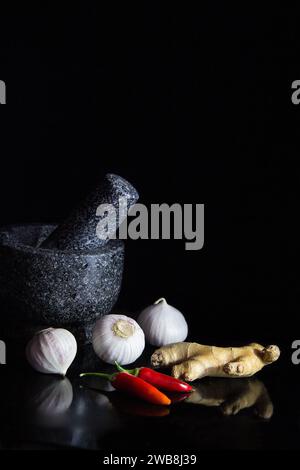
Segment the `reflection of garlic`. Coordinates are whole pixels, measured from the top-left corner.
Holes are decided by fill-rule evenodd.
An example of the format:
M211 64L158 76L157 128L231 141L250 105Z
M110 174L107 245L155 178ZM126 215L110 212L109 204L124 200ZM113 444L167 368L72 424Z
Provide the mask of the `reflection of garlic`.
M44 373L49 373L65 375L69 367L75 358L77 350L77 344L73 335L67 330L59 328L49 328L36 333L35 335L28 344L26 350L26 354L28 361L35 370Z
M73 396L73 389L70 381L66 378L60 379L62 378L40 376L44 381L38 383L35 389L35 394L29 399L32 406L37 413L47 417L50 417L56 415L60 415L66 412L72 404Z
M182 342L186 339L188 332L188 327L185 319L181 312L175 308L167 304L165 299L161 298L152 305L144 309L139 316L137 320L144 332L146 339L151 345L158 346L163 346L172 343Z
M112 364L116 362L123 365L133 363L142 353L145 346L145 338L142 330L135 320L124 315L112 314L104 316L97 321L93 333L93 347L97 355L105 362Z

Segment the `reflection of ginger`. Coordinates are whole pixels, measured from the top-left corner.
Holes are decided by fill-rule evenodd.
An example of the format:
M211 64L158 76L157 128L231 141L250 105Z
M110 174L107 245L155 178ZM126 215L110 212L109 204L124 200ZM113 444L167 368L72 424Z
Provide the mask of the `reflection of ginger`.
M185 403L197 404L207 406L220 406L224 415L234 415L243 409L254 407L258 416L265 419L270 419L273 414L273 406L267 390L263 383L256 379L227 380L223 379L218 380L214 379L209 379L209 381L202 381L197 384L193 393L186 398Z
M265 347L255 343L242 347L225 348L212 346L207 346L195 343L182 342L168 345L156 350L153 354L151 358L152 365L156 367L163 367L172 366L172 376L188 381L192 381L206 376L215 377L250 377L260 370L266 365L275 361L279 358L280 352L278 346L273 345Z

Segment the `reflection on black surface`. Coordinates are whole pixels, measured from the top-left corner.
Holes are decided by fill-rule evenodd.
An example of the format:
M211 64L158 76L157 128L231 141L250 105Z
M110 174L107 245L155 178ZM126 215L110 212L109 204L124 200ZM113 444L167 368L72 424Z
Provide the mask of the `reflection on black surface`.
M110 381L104 378L95 376L83 376L85 377L81 377L81 382L82 386L84 386L94 390L97 390L101 392L112 392L116 391L115 389L110 382Z
M99 448L98 440L104 433L109 434L112 430L120 428L120 421L117 412L106 395L98 392L93 395L87 390L72 384L69 379L50 375L34 374L28 384L27 395L27 404L28 420L31 424L30 429L32 434L28 434L29 438L36 442L48 442L62 446L69 446L83 448Z
M228 379L211 379L208 381L200 381L195 384L195 389L186 400L186 403L208 406L215 406L220 407L224 415L235 415L244 409L252 407L258 416L264 419L270 419L273 414L273 405L265 385L259 379Z
M168 396L171 400L172 405L178 403L182 402L186 400L186 398L190 396L190 393L170 393L168 392L167 394Z
M255 378L249 379L224 379L220 378L216 379L213 378L200 381L194 385L194 391L189 394L168 394L173 404L182 402L210 407L219 407L224 415L228 416L237 414L244 409L253 408L254 412L260 417L264 419L270 419L273 414L273 405L268 392L263 382ZM95 401L100 404L104 403L108 401L120 412L138 416L149 416L156 417L168 416L172 410L172 407L159 406L146 403L118 392L102 394L96 389L89 392ZM101 384L96 381L94 385L101 388Z
M34 383L34 386L31 391L31 396L29 400L29 405L34 409L36 413L45 417L62 414L70 408L73 400L73 388L70 381L66 378L62 378L48 375L39 375Z
M168 416L170 413L170 407L167 406L153 405L119 393L111 394L110 393L109 398L114 407L120 412L135 416L160 417Z
M75 372L71 371L66 381L55 376L38 374L25 365L18 368L9 366L1 368L0 407L1 422L0 431L0 445L5 449L24 448L28 449L69 448L94 449L123 452L132 449L151 452L184 449L225 449L298 448L300 439L299 428L299 402L300 384L293 368L283 360L276 373L266 371L257 378L247 379L205 379L194 382L195 392L182 401L160 409L114 391L98 391L107 387L107 382L86 383L78 377L83 368L81 364ZM256 419L253 412L256 408L260 416L267 418L273 415L273 401L276 412L271 419ZM97 387L97 391L88 389L85 385ZM259 380L261 376L269 389ZM93 369L100 368L96 362ZM271 402L268 391L272 398Z

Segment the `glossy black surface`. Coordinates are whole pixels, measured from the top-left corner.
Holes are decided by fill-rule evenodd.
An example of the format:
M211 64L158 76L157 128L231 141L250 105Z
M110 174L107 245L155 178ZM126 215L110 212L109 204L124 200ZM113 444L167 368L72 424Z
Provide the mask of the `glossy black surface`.
M298 449L300 440L300 385L297 379L300 372L291 362L288 351L284 351L278 363L265 369L253 379L204 379L195 383L196 392L184 401L175 401L171 407L156 407L133 399L114 391L103 391L104 384L95 379L79 380L78 373L84 370L99 370L105 368L96 358L90 348L86 348L79 354L66 379L34 373L17 355L14 360L19 361L19 366L13 363L12 353L8 359L8 365L0 367L1 392L0 411L1 417L0 448L5 449L97 449L104 452L124 452L185 451L196 452L209 449ZM152 349L148 349L137 364L146 364Z

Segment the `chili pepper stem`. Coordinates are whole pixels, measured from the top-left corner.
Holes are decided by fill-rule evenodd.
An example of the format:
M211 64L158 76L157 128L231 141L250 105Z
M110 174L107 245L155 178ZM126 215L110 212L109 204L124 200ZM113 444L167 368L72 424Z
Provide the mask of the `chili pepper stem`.
M140 368L131 369L129 370L130 369L125 369L119 364L115 360L115 364L118 370L118 371L122 372L126 372L132 375L137 376L138 376L140 369Z

